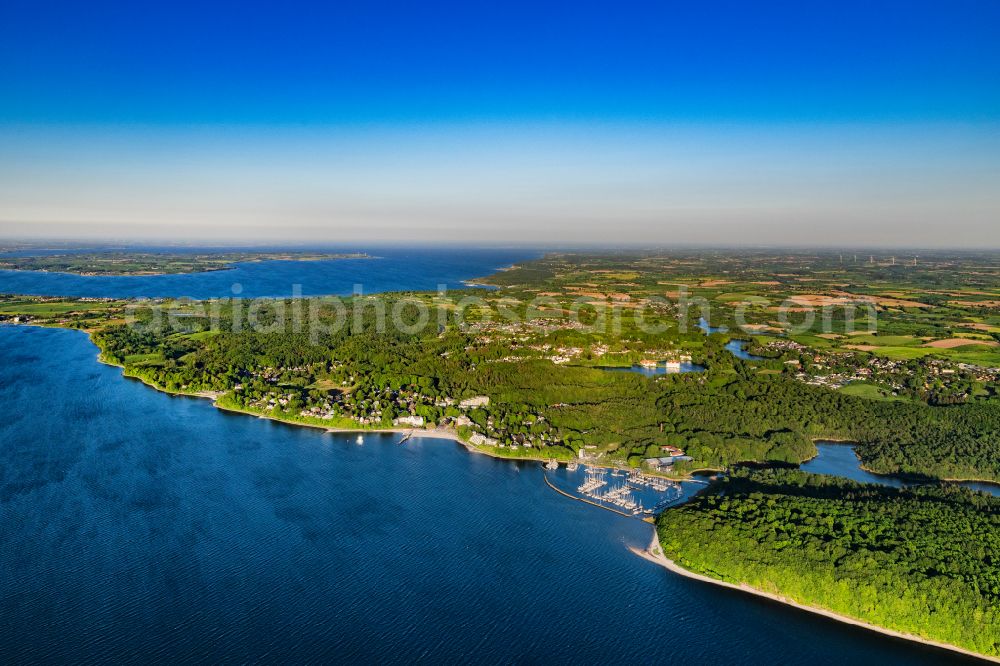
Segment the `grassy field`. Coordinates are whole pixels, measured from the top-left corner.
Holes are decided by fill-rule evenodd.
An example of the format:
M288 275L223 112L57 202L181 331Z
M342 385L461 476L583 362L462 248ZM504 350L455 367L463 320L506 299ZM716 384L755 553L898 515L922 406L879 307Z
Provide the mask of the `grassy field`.
M1000 348L987 348L977 345L969 345L946 350L944 356L954 361L968 363L976 365L992 367L1000 366Z
M139 354L129 355L125 357L126 364L135 365L141 364L146 365L153 363L161 363L165 360L161 353L149 353L147 354Z
M101 302L57 301L50 302L27 302L21 303L13 302L0 305L0 314L6 314L10 315L17 314L45 317L57 316L73 312L81 312L103 310L109 308L109 303Z
M898 396L893 396L891 392L872 384L860 382L854 382L838 390L842 393L870 399L892 401L906 401L906 398Z
M342 388L338 382L328 379L319 379L306 387L307 389L311 389L327 391L334 390L341 390Z
M871 352L874 354L895 360L906 360L919 358L933 354L942 356L949 355L941 353L946 350L943 350L925 347L913 346L879 346Z
M851 337L850 344L859 344L890 347L921 345L924 341L908 335L857 335Z
M220 333L220 331L214 330L210 330L206 331L202 331L183 335L184 338L195 341L201 341L212 338Z
M988 367L1000 366L1000 348L985 347L976 343L948 349L920 346L873 345L871 353L893 360L908 360L932 356L953 361ZM820 345L809 344L818 348Z

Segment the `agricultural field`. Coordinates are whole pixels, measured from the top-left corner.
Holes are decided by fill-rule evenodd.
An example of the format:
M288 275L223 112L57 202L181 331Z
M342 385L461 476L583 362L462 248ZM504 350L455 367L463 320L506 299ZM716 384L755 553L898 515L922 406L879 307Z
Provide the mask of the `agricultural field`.
M665 253L584 255L552 255L483 280L530 297L537 294L566 303L585 301L635 309L663 301L682 310L689 328L702 316L733 334L780 337L814 349L847 354L858 352L895 361L931 359L982 366L1000 366L1000 259L991 253L941 254L912 257L881 257L830 252L813 254L723 253Z
M200 303L97 301L11 297L0 299L0 317L25 323L83 328L90 331L104 358L154 386L180 393L212 393L226 407L295 422L369 428L387 427L406 414L474 439L494 455L549 458L581 457L643 467L655 466L663 451L683 452L682 460L660 473L683 474L695 468L721 468L743 461L798 463L815 454L814 439L851 439L868 469L941 478L1000 479L995 433L1000 414L999 314L988 304L1000 283L992 256L922 258L923 265L842 265L839 255L612 253L608 254L553 254L479 280L499 289L468 289L449 300L432 293L400 293L360 298L311 298L298 305L315 315L305 327L280 319L291 303L264 299L257 304L264 331L246 328L239 299ZM392 313L400 304L408 322L426 308L431 326L399 329L373 327L379 311ZM337 300L350 326L333 329ZM953 293L981 303L974 308L954 305ZM460 408L463 399L488 398L488 405Z

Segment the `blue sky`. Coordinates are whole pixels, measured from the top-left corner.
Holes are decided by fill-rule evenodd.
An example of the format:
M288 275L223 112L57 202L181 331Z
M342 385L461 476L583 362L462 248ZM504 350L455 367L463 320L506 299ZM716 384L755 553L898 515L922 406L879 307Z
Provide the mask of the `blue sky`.
M925 244L1000 242L994 221L1000 209L1000 2L967 2L348 3L73 3L7 0L0 7L0 234L156 235L175 223L179 234L240 233L274 239L450 236L485 241L532 233L542 240L601 241L612 224L630 241L748 241L844 243L862 229L888 245L908 228ZM946 221L954 233L940 235L929 228ZM839 220L844 236L829 231Z

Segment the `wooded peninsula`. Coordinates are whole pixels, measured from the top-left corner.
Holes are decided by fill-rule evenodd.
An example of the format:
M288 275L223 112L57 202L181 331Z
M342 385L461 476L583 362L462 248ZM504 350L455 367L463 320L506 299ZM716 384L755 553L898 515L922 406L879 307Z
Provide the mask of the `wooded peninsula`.
M640 468L649 473L681 478L700 468L724 472L708 491L660 516L658 526L665 553L684 567L727 581L739 581L870 622L997 656L1000 642L1000 524L998 499L945 485L906 490L870 486L783 469L748 471L743 465L793 466L816 455L816 439L851 441L866 470L932 481L963 479L1000 480L1000 257L983 254L925 256L910 262L835 253L635 253L553 254L475 281L490 286L452 293L389 293L375 296L202 301L74 299L8 296L0 299L0 317L19 322L86 329L100 349L102 359L164 391L214 396L218 405L294 423L335 428L445 427L470 446L502 457L567 460Z

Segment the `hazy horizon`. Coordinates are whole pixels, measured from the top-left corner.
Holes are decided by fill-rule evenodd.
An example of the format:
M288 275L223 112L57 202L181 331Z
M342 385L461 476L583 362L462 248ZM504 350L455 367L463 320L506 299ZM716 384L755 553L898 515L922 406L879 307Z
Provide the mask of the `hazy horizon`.
M832 8L732 3L712 11L637 2L618 15L588 5L475 7L315 8L235 13L192 5L65 7L53 18L29 3L10 5L0 30L0 237L25 237L302 243L425 242L551 244L743 245L962 248L1000 247L1000 4L966 1L942 9L933 3L840 4Z

